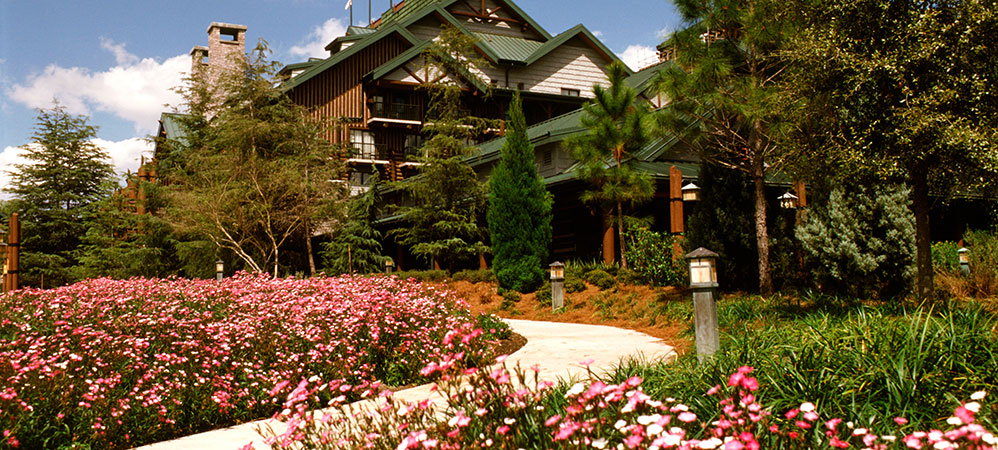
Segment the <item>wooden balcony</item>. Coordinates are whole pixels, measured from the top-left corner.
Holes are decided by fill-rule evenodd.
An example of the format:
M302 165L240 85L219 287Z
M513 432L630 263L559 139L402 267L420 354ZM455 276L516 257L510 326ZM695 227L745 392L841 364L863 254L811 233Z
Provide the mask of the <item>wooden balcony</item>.
M378 144L356 143L351 143L348 158L348 162L353 163L361 163L388 164L391 159L391 152L389 146Z
M391 103L376 102L371 104L370 109L371 118L369 123L381 122L386 124L391 123L406 125L421 125L423 120L424 111L421 105L413 104Z

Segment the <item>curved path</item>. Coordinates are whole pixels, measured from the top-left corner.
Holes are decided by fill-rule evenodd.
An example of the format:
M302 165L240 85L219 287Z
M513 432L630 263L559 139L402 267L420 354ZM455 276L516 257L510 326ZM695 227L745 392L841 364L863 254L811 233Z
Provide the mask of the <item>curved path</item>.
M558 379L579 378L586 376L586 369L580 362L592 359L590 367L596 373L607 372L624 359L631 357L652 360L674 358L674 350L658 339L639 332L605 326L504 319L511 325L512 329L527 338L527 344L505 360L510 369L518 363L525 369L537 364L541 367L540 378L553 381ZM140 447L140 450L165 450L169 449L192 450L235 450L252 441L257 450L263 450L269 448L255 430L260 427L273 426L275 431L279 429L280 423L267 419ZM412 401L419 401L435 396L428 384L394 393L396 398Z

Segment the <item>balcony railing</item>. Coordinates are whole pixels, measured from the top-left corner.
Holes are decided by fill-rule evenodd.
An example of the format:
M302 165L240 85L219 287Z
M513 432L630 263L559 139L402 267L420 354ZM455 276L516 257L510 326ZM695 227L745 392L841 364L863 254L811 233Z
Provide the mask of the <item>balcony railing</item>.
M371 106L371 113L372 117L376 118L400 120L420 122L423 118L422 106L415 104L389 103L373 103Z
M349 159L370 160L382 160L386 161L390 159L391 152L388 146L382 144L360 143L351 143L349 154Z

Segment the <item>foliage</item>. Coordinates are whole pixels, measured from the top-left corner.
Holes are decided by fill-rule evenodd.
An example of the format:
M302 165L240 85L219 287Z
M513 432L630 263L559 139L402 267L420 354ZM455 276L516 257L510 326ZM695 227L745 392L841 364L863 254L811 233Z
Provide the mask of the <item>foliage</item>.
M605 271L600 269L596 269L586 272L583 276L584 280L602 289L608 289L613 288L616 284L616 279L611 275Z
M705 162L700 168L701 198L693 208L685 235L684 251L688 252L700 247L704 247L718 254L718 275L719 283L723 289L740 290L753 290L757 287L758 273L758 258L752 216L752 181L742 172L728 169L716 164Z
M991 276L998 277L998 231L993 230L989 231L983 230L968 230L964 236L964 240L969 250L969 261L972 271L989 272Z
M339 404L338 412L321 418L299 406L299 402L321 389L321 382L306 385L298 396L289 396L285 412L277 417L290 427L282 434L264 433L275 448L334 449L363 447L374 449L457 448L645 448L701 449L706 448L885 448L902 443L913 448L993 448L996 409L983 389L969 394L963 389L933 399L928 421L913 410L886 410L883 414L855 419L835 408L865 395L862 387L854 391L843 391L841 386L826 387L813 401L780 395L787 390L810 389L810 384L794 383L795 369L772 368L781 361L761 359L759 371L745 364L732 369L726 355L700 365L691 354L680 361L681 370L668 370L675 363L625 364L603 379L590 372L587 380L563 382L557 386L538 377L539 367L509 369L505 364L493 370L466 370L453 356L427 364L422 373L443 373L436 387L444 401L408 403L383 392L384 403L378 414L352 414L351 406ZM945 418L952 428L944 432L932 429ZM830 371L828 365L815 366L815 378ZM758 352L781 350L757 345L751 349ZM845 379L845 386L862 386L858 380ZM939 370L926 364L916 369ZM909 349L917 339L903 341ZM825 339L811 335L804 341ZM845 342L852 351L856 342ZM875 356L892 357L888 351ZM683 376L691 378L683 386ZM912 330L917 336L920 324Z
M96 212L93 216L89 229L82 238L79 255L80 273L83 278L107 277L117 279L127 279L133 277L164 277L176 273L178 266L176 258L176 248L177 242L168 224L158 217L148 214L136 214L123 208L121 195L115 195L96 203Z
M520 293L514 290L503 290L499 292L502 299L501 305L501 309L506 310L512 310L515 306L515 304L520 302L522 298Z
M688 271L685 261L673 257L673 248L677 238L669 234L661 232L655 232L645 228L633 228L625 231L624 236L629 242L628 249L631 266L643 282L658 286L684 286L687 282Z
M455 28L450 27L443 30L441 37L422 53L427 65L426 72L440 75L440 79L420 86L430 96L428 116L432 121L424 126L423 133L429 136L422 149L425 156L420 158L422 173L395 185L410 195L416 205L398 208L407 226L393 230L398 243L410 247L413 254L438 267L452 271L490 251L485 242L485 231L479 225L479 219L485 208L485 192L474 171L463 159L470 151L469 143L489 127L490 122L467 115L463 108L463 85L459 80L464 79L476 86L484 86L468 68L485 66L475 57L474 41Z
M584 291L587 288L585 284L581 279L572 277L572 278L565 277L567 278L564 282L564 288L566 293L576 293Z
M955 271L959 269L959 258L958 251L960 247L956 242L950 241L938 241L932 243L931 249L932 255L933 266L936 271Z
M786 127L782 81L785 63L780 56L793 34L793 20L783 2L768 0L676 0L676 6L688 27L674 33L665 44L676 52L676 63L663 70L656 83L672 102L659 116L663 132L688 142L704 159L745 172L752 180L756 250L758 260L759 290L766 295L772 291L769 257L769 237L765 183L766 175L782 168L785 148L779 144Z
M374 168L368 190L364 193L350 200L347 226L339 230L332 241L322 243L321 257L327 274L359 273L377 273L383 271L387 257L381 255L382 249L381 243L382 233L374 227L374 222L377 218L377 206L380 201L379 191L380 187L378 171Z
M72 444L97 448L129 448L200 431L253 420L281 410L281 400L294 390L297 382L318 376L341 381L306 403L316 409L340 394L339 385L372 387L379 381L400 385L427 379L419 374L424 361L437 360L447 351L467 351L467 361L480 360L488 347L483 340L505 332L493 319L472 318L462 301L421 284L392 277L272 279L265 275L238 274L221 282L177 279L91 280L49 291L23 290L0 297L0 395L0 429L24 448L58 448ZM495 331L444 345L453 330L488 322Z
M496 277L493 271L488 269L479 269L477 270L465 270L457 272L452 275L452 279L456 281L467 281L472 283L491 282L496 281Z
M869 190L859 187L847 191L841 187L833 190L825 208L813 208L808 213L807 221L797 229L797 234L813 267L813 271L822 290L859 297L874 296L885 299L895 298L907 293L913 275L914 245L914 221L909 208L909 191L904 188L874 188Z
M639 171L627 164L646 142L645 119L647 112L647 103L637 100L637 92L626 83L627 71L623 63L615 62L608 67L609 88L598 84L593 86L594 98L584 105L580 124L587 132L569 138L565 144L578 164L578 176L593 187L583 192L581 198L583 202L598 206L603 209L607 227L615 222L621 250L621 266L627 268L626 243L621 234L624 229L624 206L632 207L650 200L654 194L655 187L648 173Z
M22 224L20 264L21 268L20 281L21 286L39 286L43 276L47 286L63 285L79 279L77 252L94 213L93 204L108 196L115 187L113 170L108 153L95 144L97 128L88 124L88 117L69 114L63 106L56 104L52 108L39 110L30 144L20 147L26 163L14 165L15 170L11 172L10 185L3 189L14 197L3 206L9 213L18 212Z
M304 242L311 263L311 239L315 223L329 223L336 215L343 190L333 181L339 178L340 164L336 149L321 135L329 129L329 124L318 121L303 107L293 104L275 84L277 63L268 61L269 50L262 42L256 49L252 60L232 61L240 68L221 75L218 86L211 85L203 72L195 72L182 90L189 113L182 121L188 132L181 142L167 142L161 173L170 184L171 194L166 216L179 232L198 236L214 244L218 252L230 252L248 271L269 271L277 276L283 263L282 253L296 242Z
M425 282L431 282L442 281L448 277L448 272L443 270L410 270L408 271L398 271L395 275L403 279L412 279Z
M492 314L485 314L484 313L476 315L476 328L481 329L488 340L501 339L509 339L512 335L512 330L508 324L500 318Z
M998 84L998 72L993 70L998 48L982 44L998 32L998 10L992 0L976 0L952 2L897 2L889 0L864 0L856 2L805 0L790 8L801 12L802 32L789 54L794 67L791 85L795 95L806 100L796 115L816 125L801 131L800 141L809 143L807 164L817 168L837 167L834 173L851 182L859 178L905 184L912 190L912 208L916 221L917 295L926 299L933 291L929 215L932 195L978 192L994 181L998 172L998 92L992 87Z
M958 269L957 243L945 242L934 243L932 248L934 263L937 259L947 258L945 265L941 268L937 265L937 286L954 297L961 298L971 297L980 298L992 298L998 295L998 247L998 235L995 231L969 230L964 234L964 242L968 248L970 275L964 275Z
M519 94L517 91L509 108L509 117L505 141L500 152L501 160L491 174L489 182L489 207L487 215L494 259L493 265L500 286L522 292L533 292L546 278L545 266L548 259L548 249L551 239L552 197L547 191L537 171L534 150L526 134L526 123Z

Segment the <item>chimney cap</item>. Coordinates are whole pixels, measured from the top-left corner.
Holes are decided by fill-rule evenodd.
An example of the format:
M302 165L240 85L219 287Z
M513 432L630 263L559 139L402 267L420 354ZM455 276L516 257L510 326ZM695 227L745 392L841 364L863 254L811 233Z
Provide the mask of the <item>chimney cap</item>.
M221 29L221 31L246 31L248 28L244 25L235 24L220 22L211 22L207 29L207 33L211 33L212 29L217 28Z
M194 56L206 54L209 50L208 47L204 46L194 46L190 52L191 55Z

